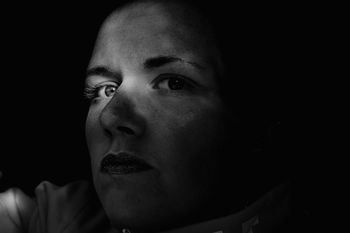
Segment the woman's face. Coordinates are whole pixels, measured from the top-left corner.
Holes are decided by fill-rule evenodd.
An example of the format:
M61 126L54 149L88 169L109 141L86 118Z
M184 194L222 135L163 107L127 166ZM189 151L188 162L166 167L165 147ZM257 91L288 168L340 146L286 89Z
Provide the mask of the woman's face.
M160 228L173 222L189 219L208 203L218 190L214 187L221 174L220 156L228 156L224 151L224 142L229 132L223 104L218 93L215 72L215 60L214 49L208 38L186 22L180 6L170 9L167 5L143 3L122 10L111 15L102 27L97 40L95 49L88 68L88 75L86 80L87 96L92 99L86 123L86 134L91 160L95 189L113 225L138 228L150 228L155 225Z

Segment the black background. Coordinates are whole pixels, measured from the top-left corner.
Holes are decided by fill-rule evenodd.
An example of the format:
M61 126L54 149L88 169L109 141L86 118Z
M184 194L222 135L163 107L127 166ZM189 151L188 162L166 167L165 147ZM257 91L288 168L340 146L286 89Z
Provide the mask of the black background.
M31 5L17 4L10 5L1 8L1 92L1 138L0 169L4 175L1 181L1 189L17 186L28 193L32 193L36 185L46 179L60 186L72 180L89 177L89 160L85 145L84 126L87 106L83 96L83 83L86 69L91 53L96 34L104 12L92 5L49 4Z

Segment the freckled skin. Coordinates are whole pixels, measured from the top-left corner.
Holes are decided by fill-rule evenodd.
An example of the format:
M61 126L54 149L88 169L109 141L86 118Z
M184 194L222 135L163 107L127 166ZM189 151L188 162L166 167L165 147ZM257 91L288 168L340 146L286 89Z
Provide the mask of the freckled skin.
M215 188L220 181L221 170L219 150L223 150L225 140L229 134L229 122L225 121L226 112L217 90L212 61L214 47L208 47L208 41L196 31L175 16L181 16L182 12L170 11L166 5L149 3L140 3L131 7L113 13L102 26L89 67L105 66L121 74L122 83L112 98L99 99L91 105L86 122L86 136L90 154L95 187L108 216L115 227L128 227L132 229L160 229L170 227L182 222L190 221L200 215L202 208L215 203L210 203L217 191ZM99 172L100 162L108 151L118 152L120 150L132 150L155 168L151 171L112 179ZM199 91L178 93L154 89L150 84L156 76L170 71L189 76L205 87ZM145 71L142 66L144 60L158 55L175 55L189 60L194 59L206 67L201 72L180 64L169 65L150 71ZM117 126L129 127L134 131L135 135L126 135L116 130ZM86 81L96 83L111 79L104 77L91 77Z

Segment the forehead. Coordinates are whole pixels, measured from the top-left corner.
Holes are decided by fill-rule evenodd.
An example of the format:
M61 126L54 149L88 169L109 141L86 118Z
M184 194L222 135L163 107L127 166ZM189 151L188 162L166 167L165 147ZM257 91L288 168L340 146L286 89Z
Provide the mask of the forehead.
M203 36L202 29L199 29L201 24L198 16L187 6L174 3L138 3L114 12L108 17L102 26L96 44L94 55L94 59L100 59L108 57L120 55L126 56L130 59L143 59L147 56L182 54L186 56L196 56L204 59L212 45L209 41L209 36Z

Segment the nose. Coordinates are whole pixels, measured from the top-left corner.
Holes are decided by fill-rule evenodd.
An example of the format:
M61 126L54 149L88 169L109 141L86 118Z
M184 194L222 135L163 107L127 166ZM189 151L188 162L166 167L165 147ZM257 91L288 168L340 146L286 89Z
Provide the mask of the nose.
M145 122L142 116L137 110L138 103L129 95L121 90L118 90L112 98L102 110L99 119L100 123L105 132L109 135L114 137L119 136L131 136L138 137L142 135L144 131Z

